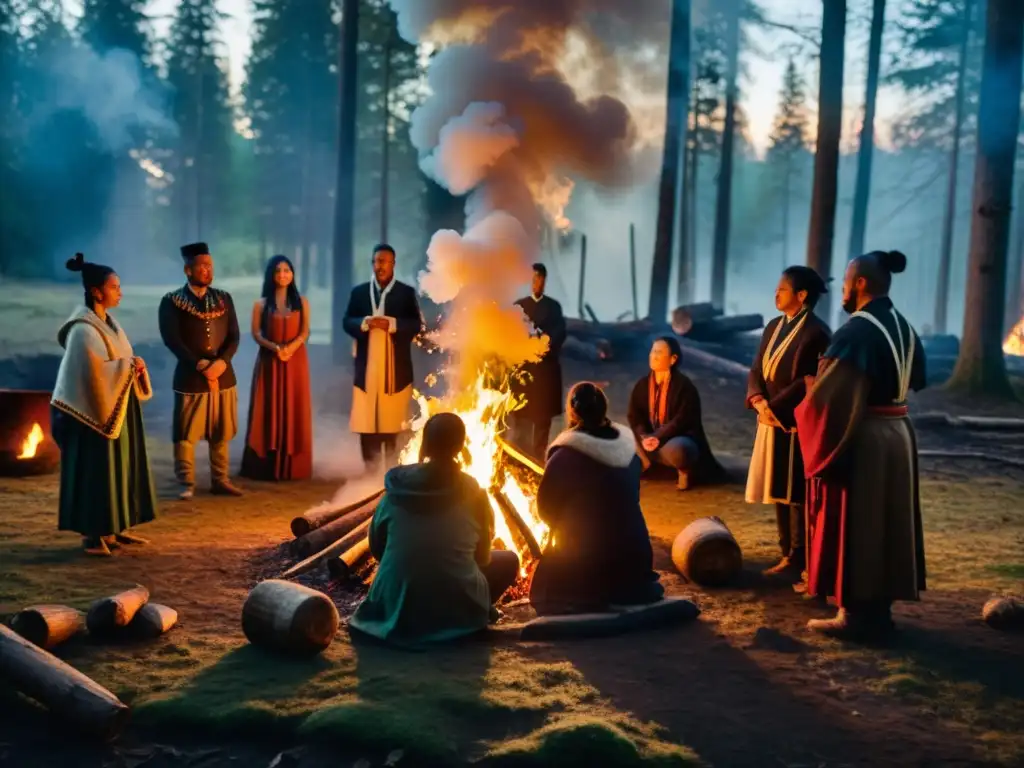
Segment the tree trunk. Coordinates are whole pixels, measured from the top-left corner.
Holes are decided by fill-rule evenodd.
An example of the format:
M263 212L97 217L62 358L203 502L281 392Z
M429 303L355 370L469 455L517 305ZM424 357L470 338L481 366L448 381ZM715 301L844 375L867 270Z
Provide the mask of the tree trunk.
M853 259L863 254L871 184L872 164L874 144L874 128L877 94L879 84L880 60L884 23L886 0L873 0L873 8L869 44L864 115L858 150L858 166L853 206L849 251L849 259Z
M1024 5L1018 0L988 0L985 44L979 100L977 146L973 192L971 233L964 323L958 360L948 385L974 393L1013 397L1013 391L1008 380L1002 348L1007 264L1015 160L1020 122L1020 99L1024 53Z
M692 197L692 175L695 169L692 151L693 134L691 134L683 146L683 170L680 188L679 217L679 235L676 246L677 273L676 304L684 304L692 302L694 295L694 272L691 260L691 236L693 229L693 221L691 214L690 201Z
M958 183L958 172L962 127L964 119L966 66L973 16L974 0L965 0L963 22L963 32L961 40L957 76L955 117L947 185L946 206L944 215L940 251L939 271L937 279L933 329L935 334L943 335L947 333L947 319L954 224Z
M696 299L697 267L698 210L699 192L698 182L699 176L699 164L701 156L700 147L700 123L701 113L699 107L699 99L695 99L694 114L694 134L690 150L688 182L689 186L684 195L683 202L687 210L686 253L686 272L688 291L688 302Z
M740 34L740 0L731 0L727 9L729 26L727 34L728 56L727 62L725 112L718 182L711 282L711 301L717 307L724 308L725 304L731 218L731 201L737 105Z
M652 268L648 317L657 322L664 322L668 314L668 291L671 269L671 257L678 203L677 190L680 173L681 150L685 142L689 90L688 86L690 49L690 0L674 0L672 10L670 56L667 91L666 123L662 167L659 188L656 238Z
M356 134L358 14L359 0L343 0L341 41L339 60L339 88L340 100L333 260L332 323L332 342L334 363L342 363L351 356L351 347L344 332L342 323L352 285Z
M807 246L807 265L813 268L826 280L831 276L838 180L839 146L841 135L845 32L847 8L846 0L825 0L823 6L819 86L819 109L811 210ZM829 322L832 316L830 294L826 293L822 296L816 309L818 315Z
M1024 179L1018 185L1016 208L1016 229L1013 239L1013 244L1008 259L1008 290L1004 324L1004 337L1014 328L1024 315L1022 303L1024 296L1022 281L1024 277Z
M792 157L787 157L784 175L784 188L782 226L782 264L781 269L784 270L789 266L788 262L789 258L788 249L789 243L790 225L791 205L792 207L791 194Z
M379 202L380 206L380 242L385 243L389 242L388 238L389 222L389 185L390 149L391 139L390 134L391 112L390 101L391 79L392 37L394 33L392 29L388 34L385 43L383 57L384 80L383 85L383 124L381 154L381 181Z

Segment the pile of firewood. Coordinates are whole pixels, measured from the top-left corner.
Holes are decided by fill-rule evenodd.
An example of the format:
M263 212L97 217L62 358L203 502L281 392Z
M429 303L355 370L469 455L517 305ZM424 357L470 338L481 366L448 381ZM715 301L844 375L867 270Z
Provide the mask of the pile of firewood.
M287 579L312 570L325 562L332 577L342 581L362 575L364 581L372 580L373 562L369 547L368 532L372 518L384 489L380 488L356 501L344 504L327 502L307 510L292 520L291 529L295 538L291 546L292 552L301 560L281 574L280 578Z
M673 312L670 326L644 319L621 322L599 322L591 310L591 320L567 319L567 330L570 339L563 350L567 354L594 362L626 357L636 353L638 341L643 346L653 337L660 335L674 335L701 342L723 342L737 335L760 330L764 325L763 315L757 314L725 316L723 311L706 302L677 307Z
M11 619L11 629L0 624L0 676L16 690L40 703L52 713L62 718L86 736L109 740L122 730L130 709L108 690L52 654L47 650L87 631L90 637L104 641L113 641L154 638L170 630L177 622L177 613L169 607L149 602L149 591L141 585L132 589L95 601L86 613L64 605L35 605L20 611Z

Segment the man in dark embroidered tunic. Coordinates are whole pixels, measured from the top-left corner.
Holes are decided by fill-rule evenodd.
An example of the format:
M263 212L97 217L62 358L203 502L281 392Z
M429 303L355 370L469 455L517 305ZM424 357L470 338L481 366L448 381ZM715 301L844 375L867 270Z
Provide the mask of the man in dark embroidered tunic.
M415 289L395 279L395 251L389 244L379 244L374 249L372 260L374 279L353 288L343 321L343 329L354 338L354 382L350 429L360 435L362 456L367 465L376 464L385 450L388 461L394 460L398 433L406 429L412 395L413 372L411 344L424 327Z
M208 440L213 494L241 496L241 491L229 481L229 443L237 431L237 395L236 380L231 361L238 347L240 336L238 321L232 299L229 293L211 287L214 273L213 260L205 243L194 243L181 247L188 282L185 286L164 296L159 307L159 327L164 342L177 359L173 382L175 397L173 425L175 472L182 489L181 499L192 499L195 485L194 454L196 441Z
M834 334L804 401L794 410L808 484L808 594L834 598L840 610L834 619L809 621L810 629L841 636L875 635L892 629L891 606L895 600L917 600L925 585L925 564L919 492L916 438L907 413L906 399L909 390L920 391L926 384L924 355L918 335L888 297L892 274L905 271L906 257L898 252L873 252L851 261L845 276L843 307L852 318Z
M512 384L512 391L524 397L525 405L510 415L518 444L540 462L545 460L553 418L564 412L562 372L559 357L568 334L561 304L544 293L547 275L546 267L539 263L532 266L534 271L530 295L516 302L536 329L550 340L548 350L539 362L523 364Z

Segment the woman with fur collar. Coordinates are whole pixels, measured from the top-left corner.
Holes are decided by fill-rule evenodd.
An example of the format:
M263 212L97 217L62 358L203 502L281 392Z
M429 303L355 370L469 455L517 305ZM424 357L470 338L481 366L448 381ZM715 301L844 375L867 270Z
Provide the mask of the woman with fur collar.
M665 594L652 567L653 555L649 534L639 503L641 463L635 449L633 434L628 427L610 422L607 417L608 401L603 391L590 381L576 384L568 395L566 410L568 429L556 438L548 448L546 469L536 497L538 514L551 529L552 539L537 567L531 585L530 600L538 614L578 613L607 610L609 606L656 602Z
M52 398L52 434L61 451L58 529L81 533L87 554L110 557L111 548L126 544L138 544L146 541L127 532L132 527L155 519L157 505L148 458L140 403L153 396L148 373L143 360L135 356L126 334L107 311L119 305L122 293L118 276L109 266L88 263L80 252L66 263L68 270L81 273L85 301L58 330L58 341L64 350Z

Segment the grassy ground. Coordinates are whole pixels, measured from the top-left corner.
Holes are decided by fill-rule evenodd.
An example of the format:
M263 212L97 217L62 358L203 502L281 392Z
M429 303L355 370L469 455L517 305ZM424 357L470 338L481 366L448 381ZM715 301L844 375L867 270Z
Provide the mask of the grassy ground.
M698 623L673 630L564 644L519 643L509 633L420 655L353 643L344 630L321 658L302 662L277 659L247 645L240 629L240 608L253 581L252 557L285 541L293 514L332 495L337 483L256 485L242 501L199 496L192 502L166 501L160 519L144 529L154 543L102 562L81 557L77 537L53 531L58 488L53 477L0 481L0 615L32 603L59 602L85 608L96 597L139 583L180 612L181 624L164 638L138 645L102 646L80 639L59 650L61 656L133 705L132 741L204 739L223 751L265 749L246 766L297 743L321 748L326 766L362 759L422 766L477 759L486 765L799 765L916 765L943 760L1018 766L1024 758L1020 697L1024 696L1024 652L1019 637L998 634L979 623L980 607L992 593L1021 588L1024 522L1018 508L1023 478L1002 476L990 466L926 465L923 487L931 589L922 603L898 607L901 637L887 648L864 648L814 637L803 629L807 619L826 612L756 574L775 557L772 513L743 504L740 485L678 493L670 483L648 482L643 489L644 506L667 590L694 598L704 611ZM743 546L748 570L741 585L730 590L698 591L674 574L668 554L673 536L690 520L711 514L724 517ZM748 419L736 408L738 384L694 371L707 400L708 428L714 445L740 462L750 440ZM153 439L154 473L163 492L170 495L169 445ZM603 367L613 401L622 403L628 375ZM0 726L0 740L15 750L30 726Z
M922 603L897 607L900 638L885 648L864 648L811 636L803 626L826 610L757 575L775 556L773 514L744 504L740 485L677 493L670 483L646 482L641 497L656 548L656 564L670 593L693 597L704 611L697 623L673 630L562 644L519 643L508 633L423 654L408 654L352 642L344 629L323 657L301 663L269 656L247 645L240 629L241 606L255 579L254 558L288 539L288 521L297 512L333 495L338 482L250 486L242 500L200 497L189 503L166 500L159 520L143 529L154 543L103 562L82 557L76 536L54 532L58 488L54 477L0 480L0 617L32 603L57 602L84 608L94 599L140 582L180 613L181 624L164 638L142 644L105 646L78 639L59 649L58 654L133 705L133 724L117 753L64 745L23 702L0 702L13 715L0 719L0 765L265 765L280 756L277 765L438 764L476 759L486 765L822 765L1023 764L1024 648L1019 637L996 633L979 622L981 605L993 593L1020 590L1024 572L1024 518L1019 510L1024 478L994 465L926 462L922 470L930 589ZM724 517L743 547L748 569L740 586L726 590L697 590L675 574L669 556L672 539L689 521L709 514ZM0 357L54 351L54 330L78 298L76 288L18 287L0 309L0 325L20 331L0 338ZM751 442L750 416L743 411L741 383L689 368L702 394L711 444L742 467ZM167 288L129 289L118 315L136 344L156 339L156 301ZM333 465L344 450L321 409L341 407L348 374L338 372L319 379L317 451ZM633 373L620 366L567 370L567 382L588 376L605 382L613 404L625 403ZM151 403L151 453L160 490L171 499L169 448ZM241 308L255 296L254 281L224 282ZM928 410L945 408L941 393L929 397Z

